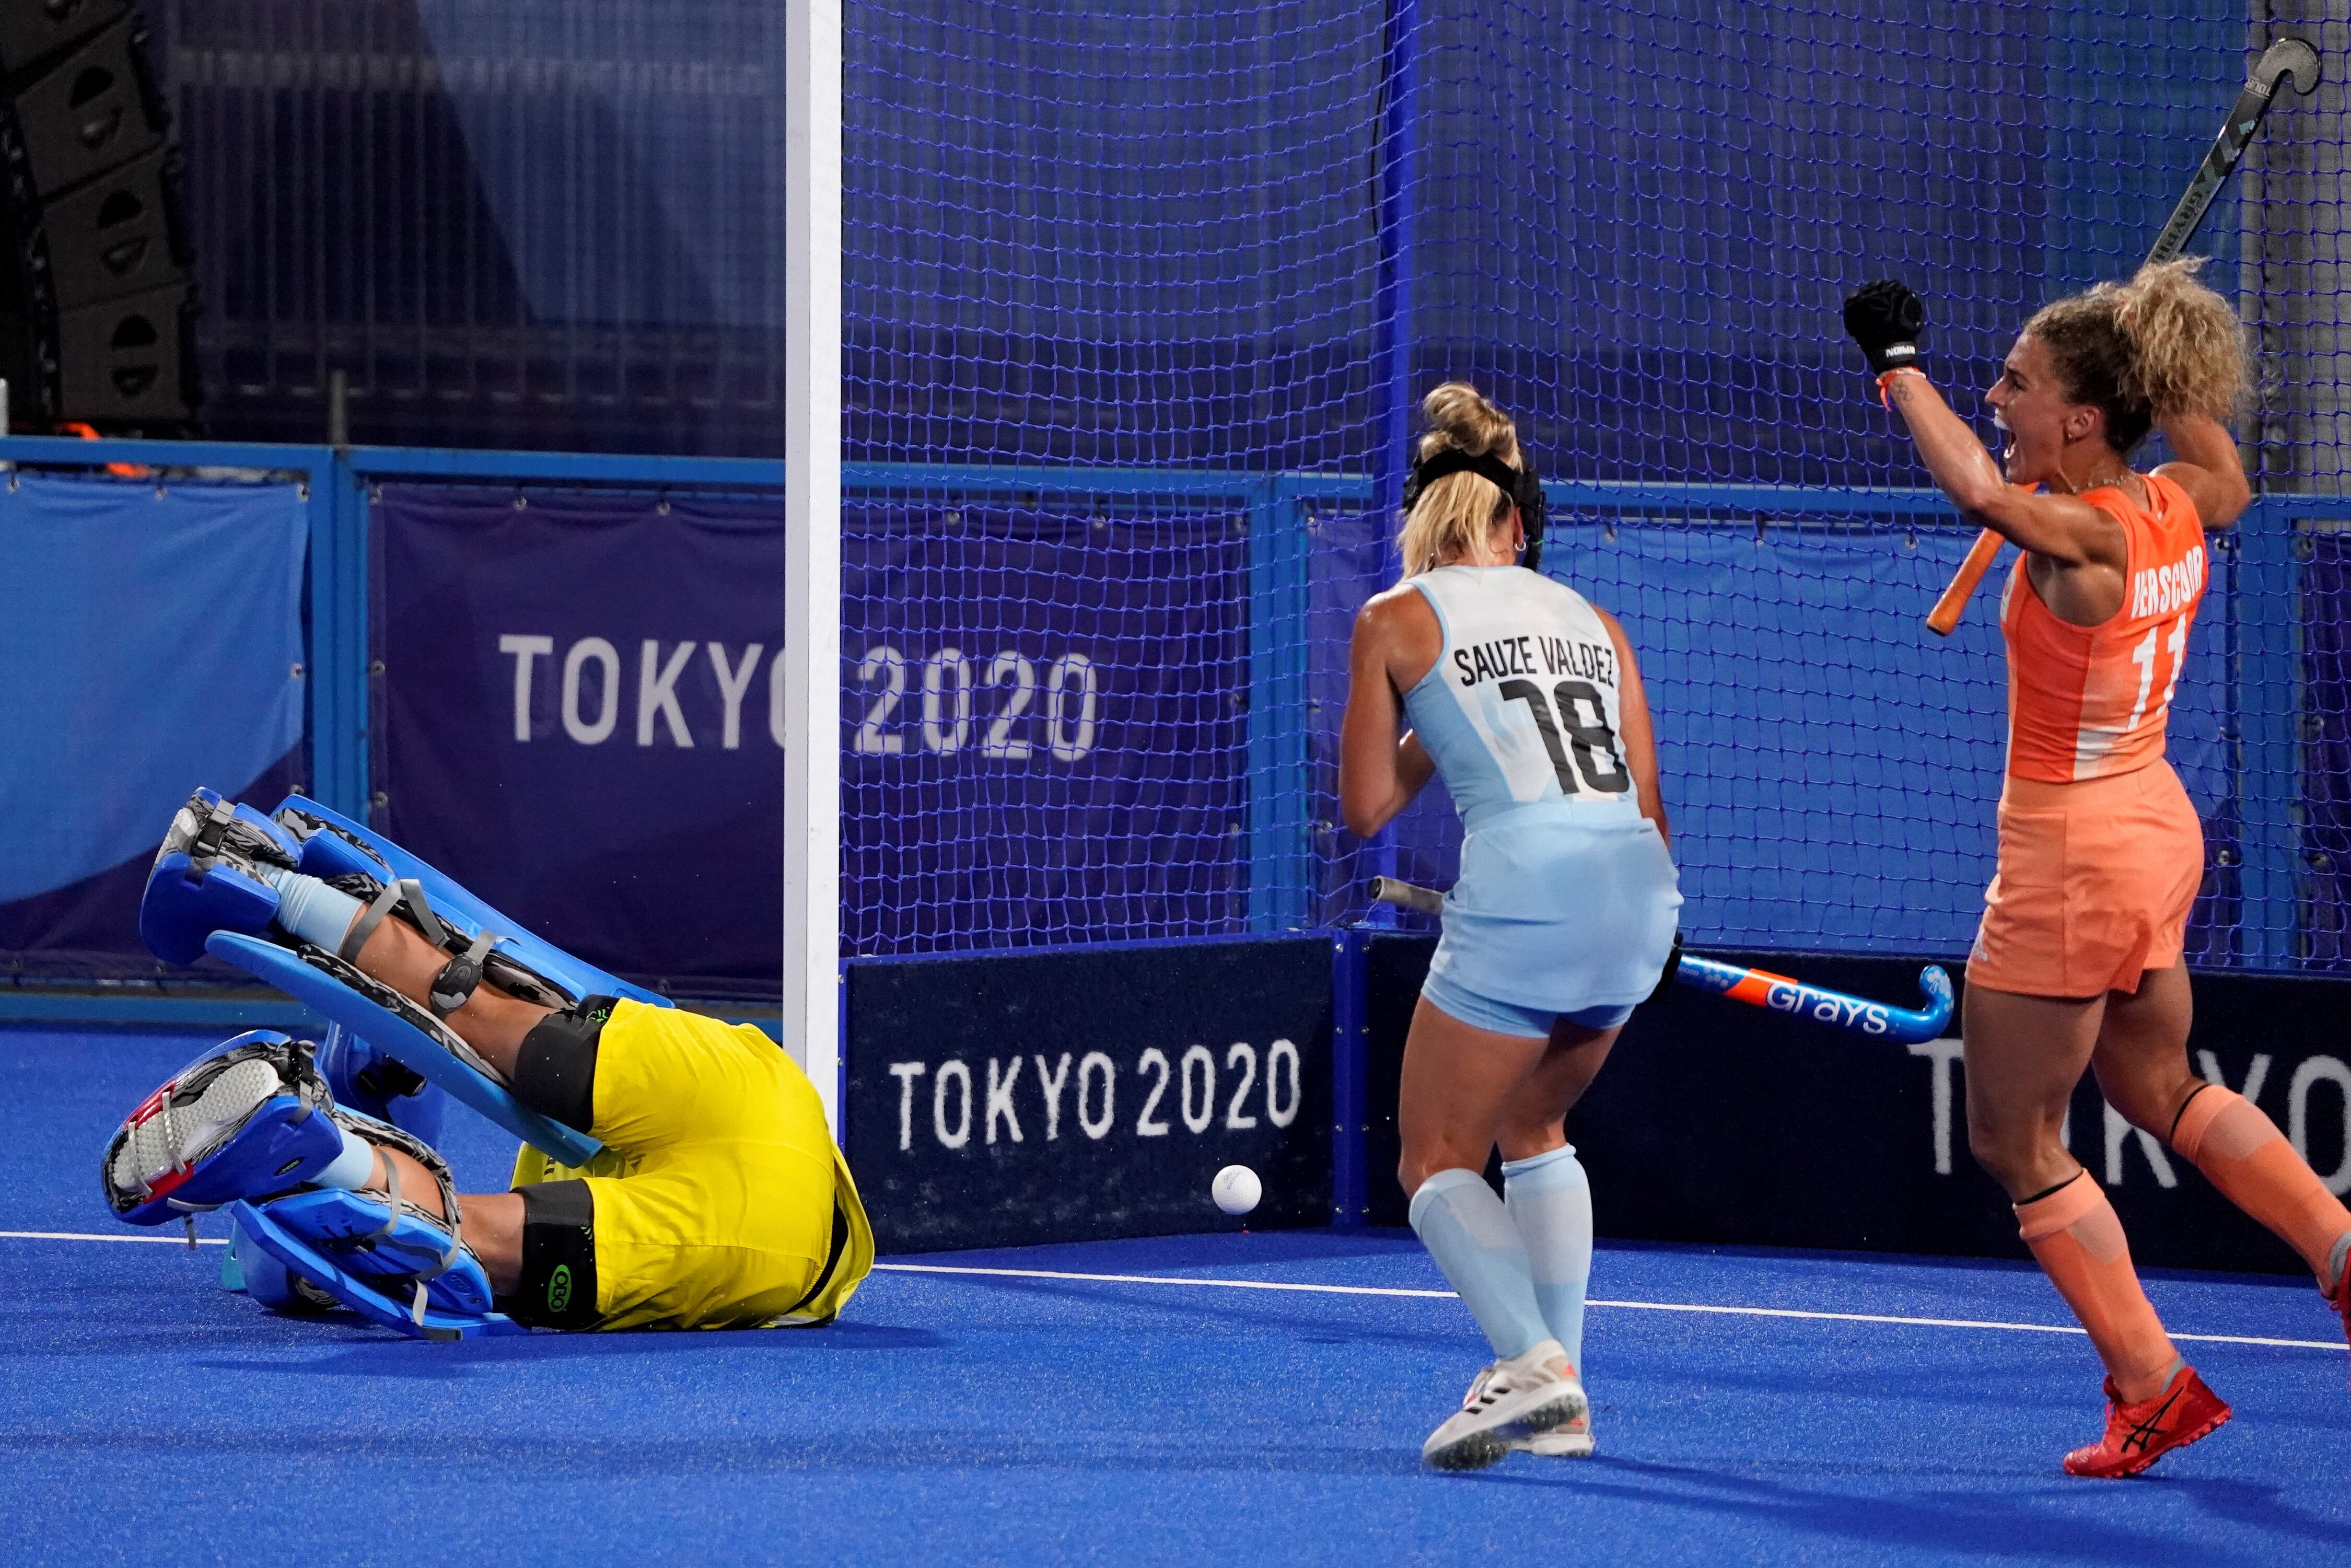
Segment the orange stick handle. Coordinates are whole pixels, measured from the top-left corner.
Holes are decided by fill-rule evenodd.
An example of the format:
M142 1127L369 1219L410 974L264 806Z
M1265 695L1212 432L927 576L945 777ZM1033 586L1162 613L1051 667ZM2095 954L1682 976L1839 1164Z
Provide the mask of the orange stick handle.
M1995 559L2004 540L2001 535L1990 528L1983 530L1926 620L1928 628L1939 635L1949 635L1959 622L1967 603Z

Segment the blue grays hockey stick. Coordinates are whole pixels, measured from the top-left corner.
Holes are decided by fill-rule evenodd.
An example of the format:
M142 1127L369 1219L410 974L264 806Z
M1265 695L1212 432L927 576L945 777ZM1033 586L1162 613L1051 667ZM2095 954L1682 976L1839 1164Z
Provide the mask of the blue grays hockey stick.
M1695 988L1776 1012L1806 1018L1815 1022L1869 1037L1913 1044L1941 1038L1954 1010L1954 992L1949 977L1941 966L1926 966L1919 977L1927 1006L1916 1011L1850 996L1764 970L1740 966L1682 950L1677 939L1674 957L1668 961L1666 978ZM1374 900L1433 915L1441 915L1443 896L1430 889L1383 876L1372 880Z

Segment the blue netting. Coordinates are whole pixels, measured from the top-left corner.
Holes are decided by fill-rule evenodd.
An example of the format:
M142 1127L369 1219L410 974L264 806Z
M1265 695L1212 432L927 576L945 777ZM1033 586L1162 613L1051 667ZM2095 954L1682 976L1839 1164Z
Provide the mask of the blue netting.
M876 460L1217 465L1260 469L1362 465L1374 441L1373 350L1384 253L1380 225L1381 6L1343 0L1308 7L882 0L848 10L844 155L847 451Z
M1371 873L1446 881L1458 838L1440 789L1371 845L1339 829L1332 790L1347 619L1395 570L1386 541L1411 405L1437 379L1468 377L1511 409L1550 474L1588 486L1563 517L1551 567L1622 615L1647 663L1696 938L1723 944L1961 952L1990 873L2004 699L1989 599L1949 643L1917 623L1969 538L1948 514L1823 493L1921 486L1911 445L1871 399L1835 319L1843 292L1872 276L1902 276L1930 299L1930 367L1970 414L2022 318L2047 298L2130 270L2169 211L2264 37L2228 7L2179 4L1597 4L1568 8L1444 0L1299 8L895 2L849 13L849 451L874 465L1046 465L1074 486L1104 468L1328 479L1254 506L1248 575L1202 580L1201 591L1237 591L1244 656L1220 667L1249 724L1228 731L1245 831L1220 915L1239 929L1359 918ZM2295 613L2276 571L2236 572L2230 555L2198 634L2175 718L2173 755L2206 816L2212 862L2191 945L2203 962L2294 962L2314 915L2294 912L2300 846L2256 742L2306 699L2284 664L2239 658ZM2339 163L2336 97L2283 110L2199 236L2212 278L2274 342L2264 413L2327 405L2317 335L2266 329L2311 316L2318 247L2271 231L2335 221L2289 214L2275 167ZM1186 893L1161 909L1079 902L1061 923L970 908L967 923L1099 936L1199 931L1220 913ZM2249 428L2256 462L2327 483L2272 417ZM1190 780L1203 762L1136 726L1129 765ZM910 908L874 918L955 940L956 918ZM2265 515L2257 555L2279 553L2294 522ZM979 803L1003 786L967 772L960 800Z
M1249 926L1246 574L1249 539L1238 520L1210 508L1069 500L1035 506L933 504L896 497L862 497L844 517L843 952L853 955L1061 943L1113 936L1210 935Z
M2210 5L1762 4L1729 10L1700 0L1554 8L1437 3L1302 7L900 4L850 9L847 173L851 451L879 459L1380 467L1384 418L1434 375L1466 372L1496 391L1561 473L1844 486L1917 478L1907 452L1852 394L1850 351L1834 328L1834 302L1859 277L1898 271L1934 301L1936 363L1960 386L1986 381L2019 319L2050 295L2113 274L2143 251L2241 81L2245 28ZM2226 272L2241 219L2226 196L2203 234Z
M2246 9L2217 0L1594 0L1572 6L1440 0L1270 5L1158 0L861 0L846 8L844 398L855 528L886 528L920 569L854 588L844 700L861 713L876 647L959 683L960 658L1061 660L1080 643L1029 637L1050 606L1101 609L1101 740L1052 780L977 746L862 754L851 730L852 879L855 940L880 950L1280 927L1353 917L1371 869L1443 878L1451 832L1435 800L1374 847L1336 829L1329 771L1346 616L1394 571L1384 547L1412 403L1439 378L1467 376L1510 408L1550 473L1584 485L1757 486L1761 495L1604 498L1566 509L1556 564L1626 616L1650 661L1698 930L1778 945L1958 946L1987 869L1999 673L1981 615L1956 643L1928 643L1916 622L1963 530L1822 492L1924 483L1834 324L1838 297L1865 277L1898 273L1929 298L1928 365L1966 412L2029 309L2137 262L2201 154L2253 51L2283 31L2321 46L2330 85L2275 112L2197 242L2256 334L2262 394L2242 434L2269 497L2215 572L2175 747L2213 844L2196 951L2213 963L2335 963L2346 685L2330 648L2341 597L2325 576L2351 434L2339 392L2345 25L2314 0ZM287 0L227 9L157 0L207 297L204 350L217 434L314 434L328 369L350 371L361 438L741 453L780 449L781 13L741 0ZM1165 642L1125 629L1145 575L1198 618ZM974 677L975 724L1019 687ZM1015 564L975 541L1060 538Z

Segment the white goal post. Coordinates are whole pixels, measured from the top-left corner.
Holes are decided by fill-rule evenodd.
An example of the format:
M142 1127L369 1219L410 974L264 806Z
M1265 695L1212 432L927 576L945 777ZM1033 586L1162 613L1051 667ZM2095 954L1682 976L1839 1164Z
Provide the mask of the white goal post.
M787 0L786 105L786 525L784 899L781 1032L783 1044L813 1082L837 1139L841 1135L839 1022L840 852L839 655L841 630L841 327L842 13L841 0Z

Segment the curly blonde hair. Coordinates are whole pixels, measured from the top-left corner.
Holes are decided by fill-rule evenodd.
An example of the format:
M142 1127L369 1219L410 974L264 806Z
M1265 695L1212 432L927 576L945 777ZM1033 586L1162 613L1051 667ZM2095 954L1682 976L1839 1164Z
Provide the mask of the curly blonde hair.
M2105 283L2044 307L2029 319L2022 331L2046 343L2071 401L2099 406L2105 418L2105 438L2117 453L2128 455L2158 422L2199 414L2226 423L2243 405L2250 386L2243 330L2229 301L2195 279L2204 258L2186 257L2141 268L2126 284Z
M1406 578L1435 569L1445 558L1465 556L1510 518L1515 501L1489 479L1467 471L1441 476L1422 491L1403 520L1398 547ZM1491 455L1516 470L1523 467L1512 419L1466 382L1447 382L1431 391L1421 404L1425 429L1416 449L1416 462L1424 462L1447 450L1458 450L1471 455Z

